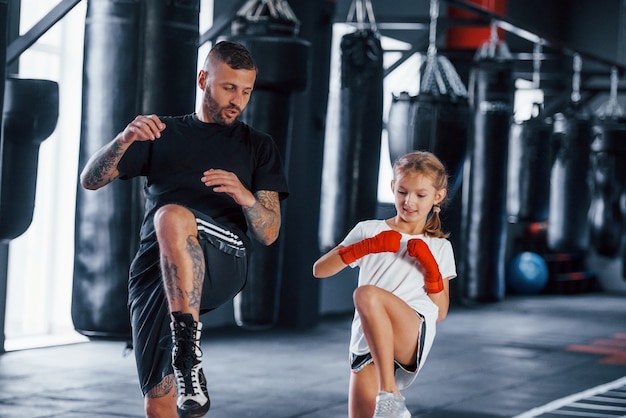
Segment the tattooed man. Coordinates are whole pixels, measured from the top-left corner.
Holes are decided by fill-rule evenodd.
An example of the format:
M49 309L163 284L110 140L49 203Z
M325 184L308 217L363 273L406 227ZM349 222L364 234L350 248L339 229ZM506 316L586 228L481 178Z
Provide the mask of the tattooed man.
M287 196L288 190L281 158L273 139L238 120L250 98L257 75L257 67L250 53L239 43L224 41L213 46L196 78L203 97L196 113L180 116L139 115L110 142L92 156L81 174L81 184L88 189L98 189L118 178L123 180L144 175L145 215L142 225L140 247L131 265L129 277L129 302L135 355L141 388L144 395L146 417L202 417L208 412L210 402L201 360L200 337L202 326L200 315L230 300L245 286L251 244L248 234L266 246L277 240L281 221L279 201Z

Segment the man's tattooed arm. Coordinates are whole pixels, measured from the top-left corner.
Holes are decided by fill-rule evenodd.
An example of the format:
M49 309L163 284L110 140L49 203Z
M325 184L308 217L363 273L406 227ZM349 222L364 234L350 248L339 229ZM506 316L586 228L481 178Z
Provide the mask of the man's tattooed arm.
M249 227L254 237L264 245L270 245L277 239L281 223L281 213L278 193L274 191L258 191L254 194L257 201L252 207L244 208L244 213Z
M81 185L85 188L91 190L95 190L101 188L115 179L119 174L117 169L117 165L129 145L127 144L121 144L118 140L119 136L102 148L91 157L84 168L80 176Z

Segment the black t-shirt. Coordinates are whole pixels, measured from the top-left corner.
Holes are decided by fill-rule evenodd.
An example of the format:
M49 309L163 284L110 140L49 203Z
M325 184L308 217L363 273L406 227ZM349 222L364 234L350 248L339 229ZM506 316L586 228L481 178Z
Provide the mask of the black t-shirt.
M137 141L130 146L118 164L120 179L129 179L138 176L145 176L144 191L146 200L144 220L141 231L142 244L154 240L153 216L157 209L165 204L176 203L203 212L225 226L247 232L247 227L242 208L227 194L214 192L201 181L204 171L212 168L221 169L235 173L244 186L254 193L260 190L277 191L281 200L288 196L288 188L280 154L272 138L268 135L254 129L239 121L229 126L202 122L190 114L177 117L160 117L161 121L167 125L160 137L153 141Z

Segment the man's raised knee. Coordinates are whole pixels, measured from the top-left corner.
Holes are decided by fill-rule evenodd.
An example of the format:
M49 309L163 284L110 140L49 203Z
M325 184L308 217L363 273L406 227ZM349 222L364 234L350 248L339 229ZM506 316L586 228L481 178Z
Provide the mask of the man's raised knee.
M169 231L182 231L188 229L196 229L195 217L191 211L183 206L172 204L168 204L159 208L156 212L154 218L154 226L158 236Z

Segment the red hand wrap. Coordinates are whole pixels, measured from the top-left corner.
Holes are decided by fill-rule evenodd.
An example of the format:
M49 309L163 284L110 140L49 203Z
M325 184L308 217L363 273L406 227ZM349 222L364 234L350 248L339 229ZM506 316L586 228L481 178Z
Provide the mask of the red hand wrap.
M407 244L407 248L409 255L417 259L419 263L423 266L424 270L425 285L427 293L438 293L444 290L443 282L441 274L439 270L438 264L434 258L426 242L420 239L410 239Z
M339 254L343 262L348 265L368 254L384 252L397 252L400 247L401 234L399 232L392 230L386 230L372 237L342 248L339 250Z

